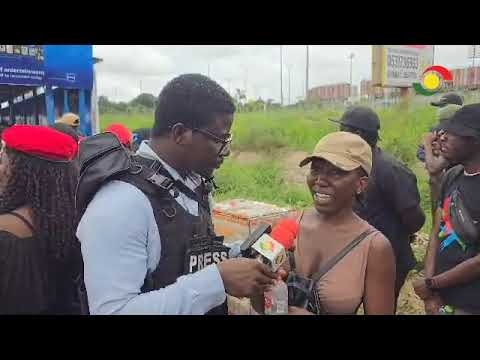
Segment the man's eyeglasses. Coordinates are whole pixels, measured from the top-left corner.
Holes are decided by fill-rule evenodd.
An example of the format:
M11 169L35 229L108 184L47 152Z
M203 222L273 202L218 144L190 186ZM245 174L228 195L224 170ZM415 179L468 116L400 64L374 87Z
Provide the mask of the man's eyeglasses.
M226 134L224 138L222 138L216 135L205 129L193 128L192 130L200 133L217 143L222 144L221 148L219 150L219 155L223 153L226 148L231 144L233 138L232 134Z

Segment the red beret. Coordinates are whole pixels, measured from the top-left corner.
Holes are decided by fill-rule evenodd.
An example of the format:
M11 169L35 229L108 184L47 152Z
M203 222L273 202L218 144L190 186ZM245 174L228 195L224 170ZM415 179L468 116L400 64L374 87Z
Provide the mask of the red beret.
M123 145L130 145L133 141L133 134L127 127L122 124L111 124L106 130L106 132L110 132L116 135L120 141Z
M47 160L58 161L69 161L76 157L78 150L78 143L72 137L54 129L45 126L23 125L16 125L4 130L2 134L2 138L8 148Z

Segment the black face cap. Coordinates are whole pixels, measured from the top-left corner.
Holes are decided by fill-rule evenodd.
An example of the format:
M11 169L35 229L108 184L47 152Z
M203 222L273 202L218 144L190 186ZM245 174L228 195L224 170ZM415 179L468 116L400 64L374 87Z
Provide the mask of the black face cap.
M359 106L355 106L345 112L339 120L334 119L330 119L330 121L338 123L342 125L348 126L360 129L371 132L378 132L380 128L380 121L378 115L371 109L367 107Z
M463 105L463 100L461 96L455 93L447 93L441 97L439 101L435 102L431 102L431 105L434 106L439 107L443 107L449 104L453 104L461 106Z
M451 119L442 124L442 129L449 133L460 136L470 137L474 137L480 139L480 103L475 104L467 105L459 110L453 115Z

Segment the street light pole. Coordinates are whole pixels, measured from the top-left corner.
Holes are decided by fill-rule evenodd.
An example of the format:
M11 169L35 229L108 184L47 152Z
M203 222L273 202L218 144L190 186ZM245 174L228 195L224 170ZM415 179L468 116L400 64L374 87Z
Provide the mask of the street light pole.
M281 106L283 106L283 62L282 49L282 45L280 45L280 84Z
M348 57L349 57L350 61L350 96L354 95L353 94L353 85L352 78L353 60L354 56L355 56L353 52L351 53L350 53Z
M305 87L305 99L306 101L308 97L309 81L309 47L310 46L306 45L306 68Z
M292 65L288 65L288 104L291 105L291 71Z

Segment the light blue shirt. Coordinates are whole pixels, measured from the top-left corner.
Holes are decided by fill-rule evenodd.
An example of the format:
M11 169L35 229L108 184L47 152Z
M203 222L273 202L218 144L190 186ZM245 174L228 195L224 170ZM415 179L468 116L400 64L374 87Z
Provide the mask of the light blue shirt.
M203 314L224 302L226 298L223 282L216 265L210 265L196 273L179 277L175 283L161 289L141 294L140 290L148 271L153 271L160 261L161 243L158 229L150 202L143 192L131 184L119 181L111 181L103 186L96 194L88 206L77 228L77 236L80 242L84 265L84 279L88 296L89 308L91 315L102 314ZM184 179L148 146L148 142L143 141L137 154L146 158L159 160L174 179L181 181L192 190L196 188L200 182L200 177L192 175ZM198 203L181 192L175 200L192 215L198 216Z

